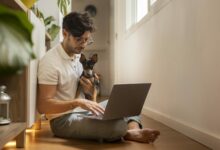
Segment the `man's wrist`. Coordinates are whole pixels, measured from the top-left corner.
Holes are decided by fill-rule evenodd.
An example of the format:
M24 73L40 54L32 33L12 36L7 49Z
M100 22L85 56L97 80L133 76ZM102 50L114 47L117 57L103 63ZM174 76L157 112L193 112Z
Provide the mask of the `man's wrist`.
M79 99L76 99L72 101L71 105L72 109L77 108L75 107L80 107L80 103Z

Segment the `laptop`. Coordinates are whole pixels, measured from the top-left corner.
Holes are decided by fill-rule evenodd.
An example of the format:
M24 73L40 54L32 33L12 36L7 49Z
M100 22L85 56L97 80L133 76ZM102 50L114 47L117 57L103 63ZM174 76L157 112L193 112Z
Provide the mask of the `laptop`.
M132 116L140 115L141 112L146 98L148 93L151 86L151 83L139 83L137 84L118 84L114 85L112 90L106 107L103 115L101 115L95 116L94 114L90 113L84 116L86 118L96 119L103 120L110 120L122 118Z

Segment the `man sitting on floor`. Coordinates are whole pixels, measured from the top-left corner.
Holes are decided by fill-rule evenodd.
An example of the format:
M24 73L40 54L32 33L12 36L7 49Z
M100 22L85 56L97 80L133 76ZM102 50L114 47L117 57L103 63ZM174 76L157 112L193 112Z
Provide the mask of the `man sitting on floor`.
M104 112L104 108L98 103L81 98L75 98L78 82L80 82L84 92L93 95L94 87L90 80L84 77L80 77L83 70L81 63L79 61L81 54L85 47L91 43L91 34L94 30L93 23L87 14L81 14L76 12L72 12L64 17L63 22L63 38L64 36L63 42L50 49L40 61L38 71L38 97L37 106L40 113L46 114L49 118L52 131L56 136L66 138L95 139L104 139L102 140L112 141L124 138L124 140L128 140L140 142L151 143L155 141L160 133L159 131L142 127L139 116L134 116L123 119L104 121L80 117L78 114L84 112L76 112L76 108L80 107L97 115Z

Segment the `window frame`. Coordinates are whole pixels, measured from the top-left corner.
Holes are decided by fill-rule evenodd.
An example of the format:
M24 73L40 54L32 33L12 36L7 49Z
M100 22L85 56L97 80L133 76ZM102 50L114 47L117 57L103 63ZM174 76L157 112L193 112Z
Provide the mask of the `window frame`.
M138 29L142 24L146 22L157 13L170 2L173 0L158 0L151 5L151 0L148 0L148 12L141 20L137 21L137 20L135 17L136 22L134 22L127 30L127 15L126 13L127 9L125 6L125 16L126 14L125 20L125 27L124 31L125 33L125 37L127 37ZM134 9L136 12L135 14L137 18L137 10L136 10L137 8L135 4L134 7L135 7ZM124 0L124 3L126 7L126 0Z

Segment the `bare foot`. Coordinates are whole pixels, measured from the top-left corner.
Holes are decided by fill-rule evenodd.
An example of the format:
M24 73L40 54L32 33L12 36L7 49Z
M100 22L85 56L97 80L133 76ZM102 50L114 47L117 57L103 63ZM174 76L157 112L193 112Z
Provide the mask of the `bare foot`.
M152 143L157 139L160 134L160 132L156 130L145 128L143 129L134 129L128 130L125 136L124 137L125 140L136 141L136 142L147 143Z

